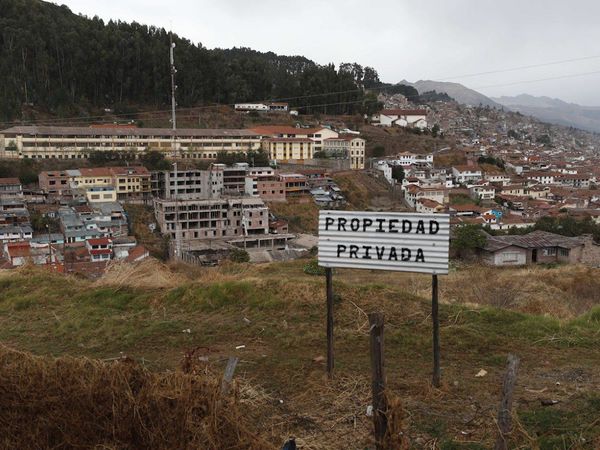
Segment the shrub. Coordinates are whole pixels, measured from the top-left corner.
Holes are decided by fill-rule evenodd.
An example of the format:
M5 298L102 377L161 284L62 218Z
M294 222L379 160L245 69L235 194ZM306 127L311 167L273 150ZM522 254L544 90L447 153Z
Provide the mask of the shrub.
M250 256L246 250L240 249L232 249L229 254L229 258L232 262L241 263L249 262L250 260Z
M325 268L322 267L318 265L318 261L315 259L313 259L304 265L303 269L304 273L311 275L318 275L322 276L325 275Z

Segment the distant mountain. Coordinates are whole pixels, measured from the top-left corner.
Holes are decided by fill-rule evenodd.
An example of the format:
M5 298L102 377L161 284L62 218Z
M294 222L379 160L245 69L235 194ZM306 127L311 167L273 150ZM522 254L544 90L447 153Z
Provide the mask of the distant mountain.
M430 91L435 91L439 93L445 93L460 103L468 105L478 106L480 105L500 108L503 106L486 96L474 90L468 88L459 83L445 82L441 82L429 80L420 80L414 83L403 80L398 84L402 84L412 86L421 94Z
M493 100L503 105L510 110L516 111L533 116L543 121L582 129L595 132L600 132L600 107L589 107L565 102L559 99L547 97L537 97L526 94L522 94L514 97L503 96L498 98L493 98Z

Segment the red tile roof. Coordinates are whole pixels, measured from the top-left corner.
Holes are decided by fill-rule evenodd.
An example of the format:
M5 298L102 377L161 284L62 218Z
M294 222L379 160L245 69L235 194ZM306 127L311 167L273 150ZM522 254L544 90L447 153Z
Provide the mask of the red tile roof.
M250 129L250 131L263 135L273 135L283 134L304 135L317 133L325 128L324 127L306 128L299 128L290 126L280 125L266 125L264 126L260 126Z
M88 177L110 177L111 173L110 168L104 167L99 167L97 168L83 168L79 169L81 176Z
M112 243L112 240L108 238L104 237L102 238L96 238L88 239L87 241L91 246L104 245L108 245Z
M134 262L144 258L145 257L149 256L149 252L148 251L143 245L137 245L136 247L132 248L129 252L128 256L126 259L127 262Z
M93 255L110 254L112 254L112 249L92 249L88 252Z
M109 168L112 174L119 176L127 175L131 175L150 176L150 172L143 166L128 166L124 167L111 167Z
M309 143L314 141L308 138L283 138L273 137L275 138L270 138L263 140L266 142L288 142L292 143L293 142L305 142Z
M0 185L12 185L16 184L20 185L21 183L19 179L17 178L0 178Z

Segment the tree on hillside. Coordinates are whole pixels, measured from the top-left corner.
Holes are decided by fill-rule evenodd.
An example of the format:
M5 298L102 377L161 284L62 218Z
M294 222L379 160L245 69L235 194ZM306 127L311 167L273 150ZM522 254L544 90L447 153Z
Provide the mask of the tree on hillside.
M548 134L544 134L536 137L536 142L539 143L546 145L551 145L551 139L549 135Z
M487 240L485 236L482 232L481 227L477 225L465 224L466 225L461 225L455 228L451 241L451 246L457 253L458 257L464 257L476 250L477 248L481 248L485 246Z
M401 183L403 180L405 176L405 174L404 170L402 166L393 166L392 169L392 178L394 178L395 179L397 183Z
M157 151L149 151L144 154L140 156L140 161L144 167L151 171L166 170L170 170L171 166L171 163L165 159L164 153Z
M440 127L437 123L435 124L434 124L431 130L431 134L433 138L437 137L440 131Z
M379 145L378 145L373 148L372 156L377 158L378 157L383 157L385 154L385 149L383 146Z
M170 34L167 30L134 22L110 21L73 14L68 7L34 0L0 0L0 120L13 120L21 117L22 105L33 105L57 115L80 114L82 110L111 108L117 113L134 113L140 105L161 109L170 103L170 74L168 61ZM178 92L178 103L182 108L212 103L229 104L238 102L290 98L290 106L303 112L331 114L355 114L361 110L364 90L381 84L376 70L353 63L336 68L334 64L321 65L301 56L284 56L269 52L259 52L246 48L210 49L174 34Z
M247 152L246 161L253 167L265 167L270 165L270 161L269 156L265 151L261 149L262 150L256 151L251 150Z

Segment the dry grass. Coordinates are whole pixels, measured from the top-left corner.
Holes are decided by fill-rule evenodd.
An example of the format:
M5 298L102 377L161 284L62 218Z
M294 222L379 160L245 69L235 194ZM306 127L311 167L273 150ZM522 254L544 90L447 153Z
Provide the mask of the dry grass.
M538 315L547 315L562 319L571 319L585 313L595 306L600 304L600 279L595 269L574 265L568 265L551 269L538 266L513 269L506 269L483 266L472 266L453 273L442 282L443 297L446 301L464 304L475 304L515 310Z
M94 283L98 286L111 286L119 288L126 287L149 289L168 289L173 288L187 281L186 277L171 270L164 264L153 258L148 258L138 263L128 263L124 261L115 261L111 262L103 276Z
M32 448L179 449L245 449L260 450L273 448L269 442L250 430L235 398L221 397L218 380L212 377L171 373L155 374L126 359L108 363L86 359L64 357L58 359L37 357L0 346L0 391L2 395L0 442L2 448Z
M299 203L289 198L287 202L272 202L268 204L270 210L276 217L284 219L288 221L289 231L293 233L309 233L316 234L318 226L318 214L319 208L311 198L309 202L305 203Z
M495 434L494 418L506 353L515 352L522 360L514 410L535 442L531 444L522 433L514 436L513 445L550 447L563 438L569 448L585 448L576 443L600 433L597 411L600 378L597 346L600 309L577 318L575 306L556 306L576 299L595 304L597 270L573 267L498 270L465 266L440 279L441 297L442 389L433 389L429 383L431 371L431 323L429 299L432 277L411 274L350 270L335 270L335 376L331 381L324 375L324 278L303 273L303 261L256 265L231 263L212 268L191 267L183 264L146 267L136 283L135 267L123 267L126 277L113 274L100 284L53 275L34 269L12 272L12 276L0 276L0 340L39 354L67 354L101 358L113 358L123 352L157 371L180 368L182 356L197 348L197 367L187 371L209 381L218 378L229 355L241 358L236 373L240 406L248 423L252 424L265 436L275 436L279 446L287 436L295 436L304 450L355 449L372 448L371 420L365 413L370 401L370 383L367 312L378 310L385 312L386 367L396 448L401 448L406 437L414 448L450 449L477 442L473 449L490 448ZM539 403L539 395L560 399L561 404L551 407L552 417ZM158 288L149 281L153 277L178 280L174 287ZM516 311L532 310L538 306L540 315L524 314ZM483 367L489 374L482 379L474 376ZM552 318L553 311L564 319Z
M343 192L348 202L346 209L350 209L363 210L367 209L384 210L402 210L402 204L399 197L393 195L387 182L383 180L375 178L364 172L351 171L336 173L333 178Z

